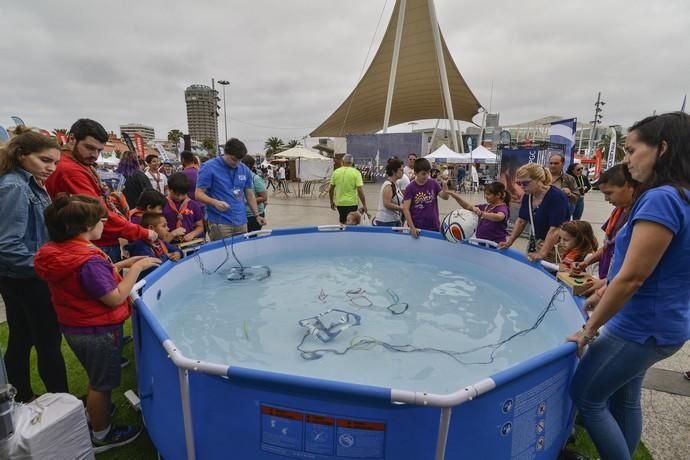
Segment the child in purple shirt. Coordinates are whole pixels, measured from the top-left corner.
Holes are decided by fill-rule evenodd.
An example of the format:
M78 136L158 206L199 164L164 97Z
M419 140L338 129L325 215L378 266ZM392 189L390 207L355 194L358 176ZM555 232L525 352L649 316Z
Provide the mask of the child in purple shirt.
M204 229L203 222L203 213L198 203L188 197L189 188L190 186L189 181L185 174L180 172L172 174L168 180L168 195L162 212L166 219L169 228L178 233L175 240L187 242L199 237L203 236Z
M423 158L415 160L414 167L415 178L405 189L404 196L403 211L408 223L411 236L418 238L420 229L436 231L439 231L440 223L438 203L437 197L447 200L449 196L447 185L447 180L443 180L443 188L436 180L429 180L431 170L431 166L428 160Z
M487 203L474 206L467 202L457 192L449 192L452 197L465 209L474 212L479 218L479 223L476 230L476 238L487 240L498 243L505 242L508 236L507 225L510 216L509 205L511 197L503 183L499 182L493 182L485 188L484 194Z

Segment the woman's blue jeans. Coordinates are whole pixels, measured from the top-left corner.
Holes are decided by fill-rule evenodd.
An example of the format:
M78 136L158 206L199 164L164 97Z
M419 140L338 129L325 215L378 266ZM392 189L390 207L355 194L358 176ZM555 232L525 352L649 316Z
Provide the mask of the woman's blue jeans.
M574 207L571 214L572 216L572 220L580 220L583 214L584 210L584 197L579 197L574 205Z
M580 416L602 459L609 460L630 460L639 442L642 430L641 389L645 373L653 364L674 354L683 345L658 346L654 338L649 338L644 345L620 338L604 329L599 337L589 347L579 364L574 375L570 390L571 397L579 410Z

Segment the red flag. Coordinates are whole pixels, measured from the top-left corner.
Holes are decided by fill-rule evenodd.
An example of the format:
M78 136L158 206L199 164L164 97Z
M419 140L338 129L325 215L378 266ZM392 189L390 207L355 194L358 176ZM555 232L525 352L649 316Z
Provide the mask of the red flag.
M145 159L145 149L143 137L140 134L136 133L134 135L134 139L136 147L136 148L141 159Z
M57 140L60 145L64 145L67 144L68 140L66 135L65 134L61 132L57 132L56 135Z

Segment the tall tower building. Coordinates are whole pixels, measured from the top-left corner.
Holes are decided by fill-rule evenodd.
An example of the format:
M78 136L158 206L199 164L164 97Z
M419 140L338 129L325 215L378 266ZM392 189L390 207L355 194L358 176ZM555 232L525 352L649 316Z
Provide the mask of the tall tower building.
M212 139L218 146L217 105L217 92L205 85L196 84L188 87L185 91L185 96L188 126L188 130L192 140L203 142L208 139Z

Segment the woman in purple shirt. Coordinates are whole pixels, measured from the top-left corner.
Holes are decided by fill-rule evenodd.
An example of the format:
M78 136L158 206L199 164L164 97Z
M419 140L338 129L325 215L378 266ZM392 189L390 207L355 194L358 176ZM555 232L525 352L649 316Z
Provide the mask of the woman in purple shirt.
M639 442L642 429L642 416L640 402L642 382L648 368L678 351L690 336L690 195L690 115L679 112L644 118L631 128L625 142L625 162L633 179L640 183L627 223L617 234L613 260L609 273L609 282L600 300L586 302L595 309L583 328L566 339L576 343L579 356L589 346L573 377L570 391L583 422L602 458L627 460L631 458Z

